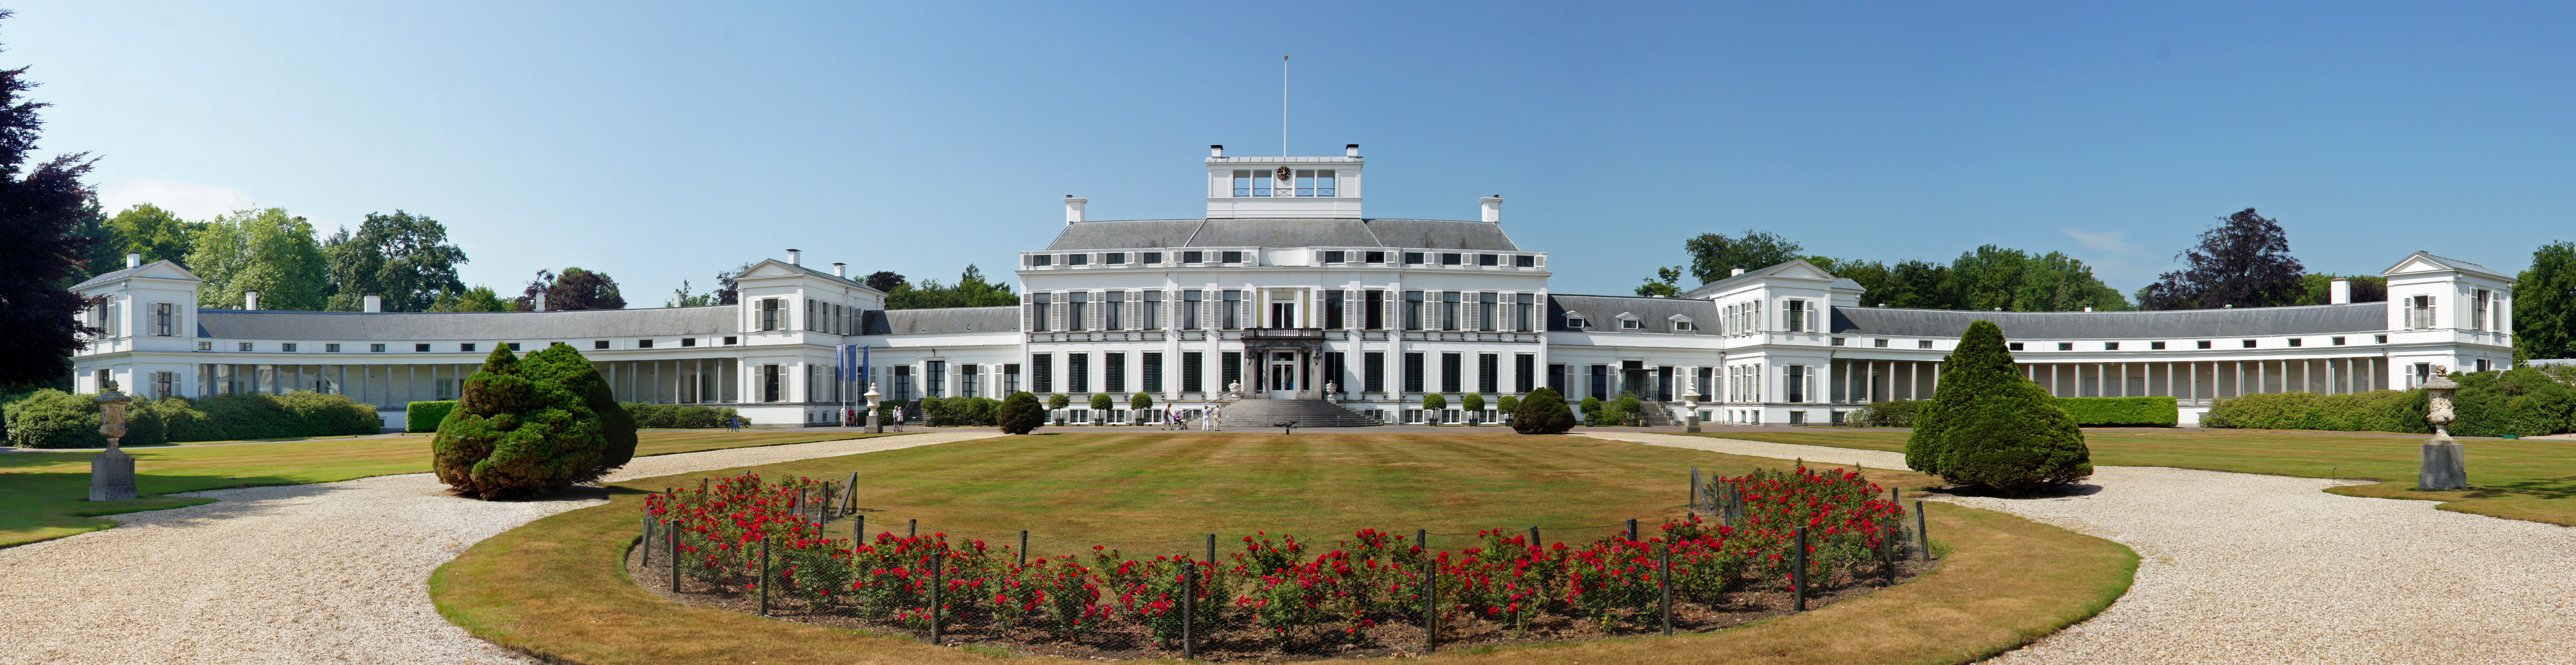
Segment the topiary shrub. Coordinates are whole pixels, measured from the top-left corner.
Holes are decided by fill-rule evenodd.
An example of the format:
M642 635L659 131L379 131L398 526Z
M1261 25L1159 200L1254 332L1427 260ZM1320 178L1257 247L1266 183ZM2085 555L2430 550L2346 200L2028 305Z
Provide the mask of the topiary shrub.
M1470 424L1477 424L1485 405L1485 399L1481 394L1473 393L1468 393L1461 396L1461 409L1466 413L1466 418Z
M514 357L505 346L497 345L480 370L467 379L459 405L439 428L433 444L433 469L439 479L460 494L489 500L537 497L577 483L591 481L631 459L636 439L634 421L618 404L591 364L569 345L555 345L521 358Z
M1945 359L1943 380L1918 418L1907 446L1907 464L1915 470L1937 475L1954 484L1981 485L2007 495L2027 495L2043 484L2070 483L2090 476L2092 468L2080 428L2048 393L2018 372L1997 325L1981 319L1969 325L1955 350Z
M1028 434L1044 424L1047 410L1030 392L1013 392L1003 400L995 416L1001 430L1008 434Z
M1587 424L1600 424L1603 420L1603 401L1596 397L1587 396L1580 401L1578 406Z
M1520 401L1518 397L1510 395L1505 395L1498 398L1496 406L1497 411L1502 414L1507 418L1512 414L1517 412Z
M1561 396L1551 389L1542 387L1532 391L1513 411L1509 423L1515 431L1521 434L1561 434L1571 430L1575 424L1574 412L1567 406Z
M2056 397L2057 404L2063 409L2081 426L2147 426L2170 427L2179 423L2178 401L2171 396L2140 396L2136 397Z
M457 402L453 400L446 401L418 401L408 403L406 407L406 431L415 433L424 432L435 432L438 426L455 407Z
M1926 400L1889 400L1878 402L1872 402L1847 417L1846 424L1858 427L1913 427Z

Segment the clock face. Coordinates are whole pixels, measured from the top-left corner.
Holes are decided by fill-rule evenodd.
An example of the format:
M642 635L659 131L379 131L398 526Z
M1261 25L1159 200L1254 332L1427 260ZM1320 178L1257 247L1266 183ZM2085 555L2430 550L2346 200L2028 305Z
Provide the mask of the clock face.
M1282 166L1277 169L1276 174L1276 179L1284 181L1292 179L1292 172L1288 167Z

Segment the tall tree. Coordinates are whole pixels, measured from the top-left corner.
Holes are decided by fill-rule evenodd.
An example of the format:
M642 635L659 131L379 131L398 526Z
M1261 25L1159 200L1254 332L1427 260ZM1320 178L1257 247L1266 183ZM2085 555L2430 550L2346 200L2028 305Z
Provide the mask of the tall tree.
M868 275L861 280L866 285L881 292L890 293L907 282L905 276L889 271L879 271Z
M1685 250L1692 258L1690 271L1703 284L1727 278L1733 269L1755 270L1796 259L1803 247L1797 243L1771 233L1748 229L1741 236L1731 237L1719 234L1702 234L1685 242Z
M919 284L900 284L887 294L886 305L888 309L918 309L966 307L1014 306L1019 304L1017 295L1012 292L1009 285L987 282L977 266L970 264L963 272L955 286L944 285L936 280L926 280Z
M2519 273L2513 292L2515 360L2568 358L2576 356L2576 242L2558 241L2540 247L2533 254L2530 267Z
M133 205L104 221L107 234L107 249L119 257L127 253L139 253L144 263L168 260L183 264L193 248L192 236L207 224L200 222L191 222L181 219L174 213L149 203ZM93 272L101 274L122 267L121 261L110 266L94 264Z
M424 311L445 296L465 289L458 277L457 266L468 261L462 248L447 242L447 233L442 224L429 217L398 210L393 214L369 213L355 233L344 227L324 243L330 264L329 310L354 311L361 309L364 295L381 295L385 311Z
M691 283L684 279L682 287L674 292L675 299L666 301L664 308L683 307L693 307L717 305L719 296L715 293L692 293Z
M78 316L89 304L64 284L84 272L83 258L95 240L78 232L85 219L94 218L94 192L80 180L96 163L84 153L58 156L28 169L26 162L41 134L38 110L48 105L26 100L25 93L35 84L25 79L26 67L0 70L0 386L17 386L58 381L71 372L71 353L87 347L79 335L99 332L78 323ZM0 10L0 19L11 14Z
M1657 276L1648 279L1636 289L1636 296L1646 296L1678 297L1683 291L1677 283L1682 273L1681 266L1657 268Z
M326 303L324 289L329 265L307 219L290 215L282 207L239 211L216 218L197 234L186 265L205 281L199 286L198 303L204 307L239 308L245 305L244 292L258 291L262 309L322 311Z
M2139 292L2140 308L2155 310L2236 307L2264 307L2296 304L2305 293L2301 281L2305 271L2300 262L2291 256L2285 233L2276 220L2260 217L2252 207L2221 219L2218 225L2201 234L2199 244L2176 255L2186 268L2166 273Z
M422 311L435 312L501 312L516 311L513 303L501 299L494 290L487 286L478 285L461 291L444 295L436 302Z
M624 309L626 304L615 281L605 274L574 267L568 267L558 274L540 270L515 303L516 311L531 311L535 309L536 298L543 296L547 311Z
M738 280L739 276L750 269L754 264L749 262L745 262L734 270L717 272L716 278L719 288L712 294L716 296L716 304L729 305L739 304L739 293Z

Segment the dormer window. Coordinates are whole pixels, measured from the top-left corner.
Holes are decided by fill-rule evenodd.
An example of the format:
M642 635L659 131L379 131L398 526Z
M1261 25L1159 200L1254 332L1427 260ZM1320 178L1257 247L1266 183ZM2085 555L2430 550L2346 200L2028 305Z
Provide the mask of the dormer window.
M1588 327L1588 321L1579 313L1569 311L1564 314L1564 325L1570 329L1583 329Z
M1634 314L1623 313L1617 317L1619 321L1621 330L1642 330L1642 323Z
M1677 332L1690 332L1696 329L1694 323L1689 319L1680 317L1676 317L1671 321L1672 329Z

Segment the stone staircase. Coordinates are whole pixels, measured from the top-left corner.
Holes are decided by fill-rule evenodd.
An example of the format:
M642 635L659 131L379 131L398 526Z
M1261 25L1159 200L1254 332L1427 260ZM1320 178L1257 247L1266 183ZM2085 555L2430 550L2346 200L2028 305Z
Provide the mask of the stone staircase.
M1655 402L1640 402L1640 408L1644 416L1643 421L1646 426L1653 427L1681 425L1672 416L1672 410L1680 405L1679 403Z
M1257 429L1275 427L1274 423L1296 421L1299 428L1367 427L1382 424L1359 413L1330 402L1319 400L1254 399L1234 401L1224 407L1220 426L1227 429Z

